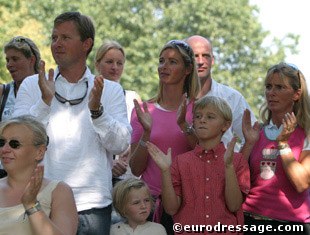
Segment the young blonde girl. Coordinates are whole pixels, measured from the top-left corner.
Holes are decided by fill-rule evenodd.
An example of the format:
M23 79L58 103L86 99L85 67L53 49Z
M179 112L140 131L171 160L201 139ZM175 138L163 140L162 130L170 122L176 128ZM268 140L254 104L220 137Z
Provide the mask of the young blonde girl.
M151 211L153 204L152 198L149 189L145 183L141 180L133 178L132 178L118 182L114 188L113 195L113 205L115 209L120 215L126 219L125 222L120 222L115 224L111 226L110 235L121 235L125 234L140 235L144 234L153 235L166 235L165 228L160 224L152 222L146 221Z

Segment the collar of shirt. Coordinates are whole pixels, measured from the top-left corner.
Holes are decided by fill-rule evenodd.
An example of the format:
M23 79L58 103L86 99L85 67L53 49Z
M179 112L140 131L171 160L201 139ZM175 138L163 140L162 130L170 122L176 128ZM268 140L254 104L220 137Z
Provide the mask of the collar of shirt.
M220 156L224 156L224 154L226 150L224 145L222 141L221 143L216 146L215 148L208 150L206 150L202 147L197 144L194 150L195 155L199 158L202 159L208 158L212 158L216 159Z
M264 130L267 138L271 140L276 140L276 139L279 135L281 132L283 128L283 126L282 124L279 128L274 124L273 123L271 119L269 123L269 124L265 126Z
M83 75L78 81L77 83L80 83L86 81L84 80L89 80L89 78L91 78L93 76L89 68L87 66L86 69ZM54 72L54 80L56 80L56 78L61 80L64 81L68 82L66 78L61 75L59 71L59 67L56 67L55 71Z
M85 92L89 93L89 89L87 89L86 81L87 82L88 81L89 82L92 75L90 70L88 69L90 68L86 68L85 72L81 78L82 79L79 79L77 83L72 83L68 82L66 78L62 76L59 72L58 66L55 70L54 76L55 84L55 88L58 94L59 94L63 97L69 100L77 99L83 97L85 94ZM89 83L88 86L89 88Z

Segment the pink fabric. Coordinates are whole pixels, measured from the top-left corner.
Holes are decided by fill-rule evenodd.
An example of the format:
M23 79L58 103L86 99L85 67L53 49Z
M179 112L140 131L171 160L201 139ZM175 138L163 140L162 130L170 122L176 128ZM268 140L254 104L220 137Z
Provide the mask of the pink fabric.
M195 149L181 155L177 156L171 167L171 172L173 184L176 194L181 197L182 201L180 209L173 217L175 223L195 225L210 225L215 226L219 222L226 225L243 225L243 215L241 207L237 213L232 213L227 209L225 201L225 173L224 154L226 150L222 142L214 150L210 150L206 153L198 144ZM233 162L239 184L240 189L244 194L248 193L250 186L250 174L248 164L244 158L240 153L235 153Z
M276 141L267 140L263 129L260 133L260 138L253 150L250 158L251 180L251 189L243 205L243 210L276 219L290 221L309 223L310 221L310 191L309 189L302 193L297 192L287 177L285 172L282 166L282 162L277 149L277 145ZM293 152L295 159L298 161L301 151L302 151L305 138L305 133L299 126L292 134L288 142Z
M150 142L154 143L158 148L162 151L166 153L169 147L172 149L172 160L176 156L187 151L191 150L191 148L184 133L182 133L177 123L177 111L165 111L158 108L152 103L147 103L149 111L152 117L153 121L151 134L150 138ZM141 177L148 185L150 189L152 195L157 197L161 192L161 174L159 169L156 164L150 156L148 156L148 161L147 166ZM133 110L131 122L132 128L133 129L131 143L138 143L143 133L143 129L137 117L135 110ZM193 103L190 103L187 108L186 120L190 123L192 123L192 111Z

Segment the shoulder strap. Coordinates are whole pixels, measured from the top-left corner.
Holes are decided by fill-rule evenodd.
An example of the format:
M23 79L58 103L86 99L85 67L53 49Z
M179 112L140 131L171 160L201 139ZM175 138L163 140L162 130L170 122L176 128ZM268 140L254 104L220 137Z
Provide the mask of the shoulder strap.
M7 99L10 89L10 84L3 84L3 89L1 101L0 114L0 122L2 119L2 115Z

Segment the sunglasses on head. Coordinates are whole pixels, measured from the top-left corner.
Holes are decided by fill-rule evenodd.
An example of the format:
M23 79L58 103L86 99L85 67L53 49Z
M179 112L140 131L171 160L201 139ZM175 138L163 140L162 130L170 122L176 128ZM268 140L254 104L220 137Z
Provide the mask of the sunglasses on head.
M192 56L193 54L191 47L185 42L181 40L172 40L167 43L168 44L172 44L172 45L180 47L185 50L188 54L188 55Z
M18 43L23 43L29 46L30 49L32 54L36 57L36 54L35 54L33 49L31 45L27 40L26 38L20 37L15 37L14 39L13 37L13 42Z
M13 140L11 140L8 142L9 146L13 149L17 149L21 147L23 145L17 140L11 139ZM4 147L4 146L7 142L6 140L2 139L0 139L0 148Z
M280 63L272 66L267 70L270 71L274 69L288 68L286 67L288 67L294 70L295 71L299 72L299 68L295 65L291 63L282 62Z
M269 72L272 70L281 70L283 68L289 68L295 71L296 73L297 71L297 76L300 82L300 73L299 75L300 71L299 68L294 64L290 63L282 62L281 63L274 65L268 69L268 73Z

